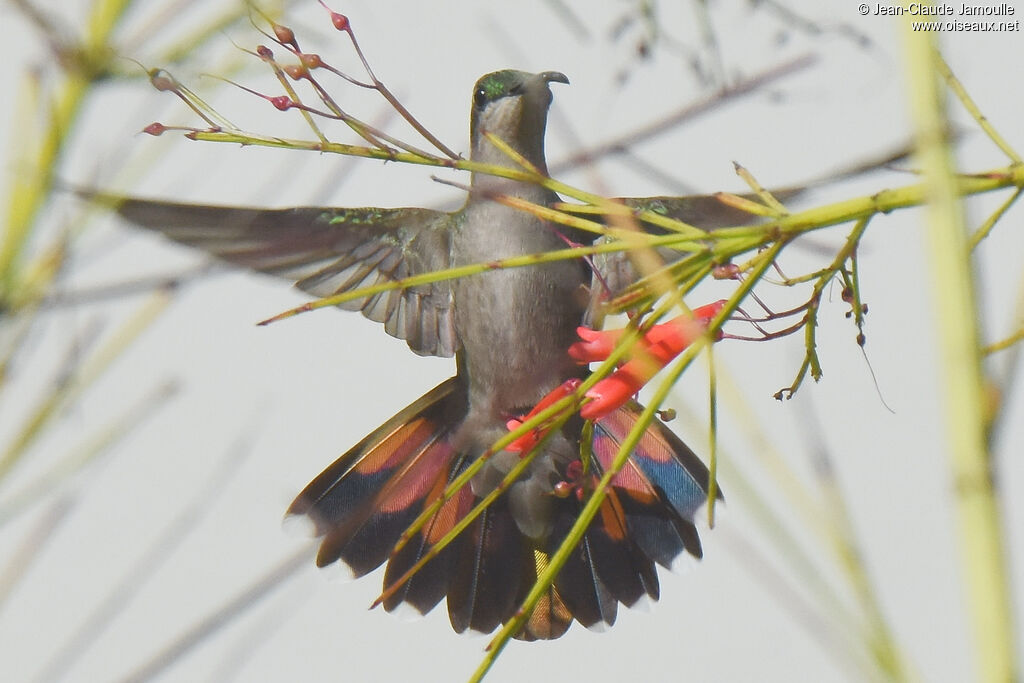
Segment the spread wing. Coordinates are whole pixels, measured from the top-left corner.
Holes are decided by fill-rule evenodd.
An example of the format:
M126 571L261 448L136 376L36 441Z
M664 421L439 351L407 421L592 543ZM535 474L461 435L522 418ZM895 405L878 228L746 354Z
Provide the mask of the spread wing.
M320 208L306 207L272 210L171 203L85 192L90 199L112 206L127 220L139 226L157 231L177 242L200 249L227 262L294 281L296 287L319 298L449 267L449 224L455 219L451 214L419 208ZM383 323L388 334L407 341L410 348L420 355L453 356L456 350L450 282L445 281L382 292L339 304L342 309L361 311L368 319Z
M678 220L703 230L758 223L760 218L724 202L717 195L694 195L690 196L662 196L638 198L621 198L617 200L636 210L649 210L666 217ZM794 200L811 188L888 167L906 159L914 149L910 143L885 151L857 163L837 169L810 183L772 190L771 194L782 203ZM604 277L613 297L621 293L642 276L633 265L628 252L616 252L595 260L597 267ZM668 262L679 259L679 253L669 249L660 249L659 254ZM641 227L655 234L668 232L646 223ZM757 202L761 201L756 195L743 193L742 197ZM594 292L602 284L594 278Z
M724 202L717 195L695 195L678 197L670 196L635 198L620 198L616 200L636 210L648 210L663 216L678 220L703 230L710 230L723 227L737 226L759 222L759 217ZM632 260L628 251L621 251L595 257L595 265L601 274L603 282L595 278L591 289L596 293L603 293L606 285L612 297L617 296L641 277ZM790 200L803 192L804 187L773 192L773 196L782 201ZM669 249L659 249L658 253L667 263L680 257L679 252ZM667 230L643 222L643 229L654 234L668 234ZM746 198L757 201L757 196L742 195ZM596 303L596 298L591 305L592 310Z

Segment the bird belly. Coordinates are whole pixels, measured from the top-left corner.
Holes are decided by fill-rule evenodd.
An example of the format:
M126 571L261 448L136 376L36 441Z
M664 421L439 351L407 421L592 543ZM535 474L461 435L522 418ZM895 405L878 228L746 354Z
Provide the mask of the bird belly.
M501 418L506 418L531 407L552 389L571 377L581 376L581 370L568 355L568 348L575 339L575 329L580 324L583 311L577 300L578 289L583 284L582 271L577 264L564 262L513 270L494 271L467 278L456 287L455 326L463 350L462 367L468 381L470 410Z

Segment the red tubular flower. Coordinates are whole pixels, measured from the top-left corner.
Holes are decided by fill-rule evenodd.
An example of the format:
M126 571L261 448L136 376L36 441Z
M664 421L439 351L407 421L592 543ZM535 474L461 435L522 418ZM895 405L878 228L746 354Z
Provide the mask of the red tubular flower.
M509 430L514 430L533 417L559 400L572 394L581 385L581 379L573 378L564 382L544 396L526 415L519 418L513 418L507 421L506 425ZM529 452L543 437L547 433L547 429L542 427L531 430L507 446L505 450L512 452Z
M621 338L625 330L623 329L598 331L587 327L579 326L576 331L582 341L573 343L568 350L569 355L579 364L603 361L608 357Z
M580 414L586 419L599 419L609 414L622 405L667 364L703 333L711 319L719 313L726 302L722 300L694 309L693 316L679 316L667 322L653 326L634 346L629 353L629 359L608 377L599 382L585 394L591 400L582 407ZM591 362L606 359L622 334L622 330L599 332L579 327L578 332L584 341L572 345L569 354L579 362Z
M706 330L709 323L723 308L727 301L721 300L695 309L692 316L681 315L665 323L655 325L638 340L628 354L628 358L615 372L600 381L585 394L590 400L579 411L584 419L599 419L608 415L624 404L666 365ZM581 326L576 329L581 341L571 345L568 354L580 365L606 360L625 333L624 329L600 331ZM577 390L581 381L575 378L566 381L550 392L525 416L508 420L506 425L509 430L514 430L541 411ZM547 432L547 428L538 428L527 433L505 448L511 452L529 452Z

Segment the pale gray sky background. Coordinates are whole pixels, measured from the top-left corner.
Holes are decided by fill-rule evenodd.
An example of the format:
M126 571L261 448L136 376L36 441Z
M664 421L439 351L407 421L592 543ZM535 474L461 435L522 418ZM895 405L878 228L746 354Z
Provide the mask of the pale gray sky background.
M231 272L188 285L165 313L42 442L0 491L0 506L87 436L169 380L180 385L177 395L100 463L60 489L74 505L0 611L0 679L32 681L232 456L238 460L188 535L145 575L128 605L75 662L64 681L119 681L306 542L281 531L280 516L296 492L341 452L454 370L449 360L420 358L359 315L321 311L260 329L253 323L304 301L280 281ZM830 648L809 592L757 525L729 470L742 470L779 510L844 601L852 602L826 546L800 518L758 457L767 451L758 429L817 496L810 455L827 446L887 619L922 681L964 681L973 673L943 424L922 211L912 210L874 219L860 253L861 283L869 306L866 350L879 385L876 389L836 289L820 313L819 342L825 377L780 405L771 395L791 382L803 355L800 336L769 344L726 342L715 348L723 383L719 407L722 486L729 500L714 531L703 531L706 559L681 575L662 574L662 599L650 612L622 610L613 630L599 635L576 626L558 642L510 645L487 680L851 681L864 675ZM590 190L629 196L744 189L731 164L736 160L771 188L806 180L905 143L909 130L898 19L859 13L855 2L784 2L786 10L743 2L709 3L720 65L700 40L696 1L657 3L660 31L648 60L638 60L634 48L646 29L634 22L612 36L624 18L637 16L634 2L566 2L581 26L565 23L554 2L349 2L332 5L349 16L374 71L435 134L465 153L471 88L477 76L501 68L564 71L573 84L555 85L547 154L552 164L579 149L629 132L710 94L693 73L691 58L734 79L810 54L814 65L633 148L634 160L610 158L559 178ZM169 96L137 82L110 85L91 100L60 174L73 181L180 200L268 205L454 205L459 192L431 181L433 170L393 164L137 135L147 123L195 124L193 116ZM160 681L461 681L478 665L487 638L452 634L443 608L413 623L367 608L380 588L381 573L353 583L330 581L309 560L308 566L255 608L162 672ZM951 31L940 38L950 64L996 127L1018 148L1023 147L1020 31L982 35ZM69 289L178 272L199 262L198 256L95 216L74 254ZM35 333L33 353L0 404L0 437L7 439L72 339L98 321L118 324L145 299L136 296L52 313ZM1019 208L1012 211L978 252L987 340L1011 333L1024 249ZM48 58L37 37L7 2L0 7L4 29L0 150L17 144L13 102L23 70ZM1018 389L998 449L1013 578L1021 579L1022 413ZM288 20L306 49L358 74L350 47L314 1L298 0ZM244 128L283 135L306 135L298 115L224 89L215 97L220 111ZM698 363L670 401L682 414L672 427L701 453L706 453L707 371ZM233 40L247 48L265 40L244 24L213 41L214 48L174 74L192 87L209 93L215 82L198 74L223 68ZM982 172L1008 163L955 103L951 107L964 135L958 156L963 169ZM409 140L414 136L377 99L326 78L340 106ZM881 172L814 192L805 205L855 197L916 182L910 173ZM840 227L815 235L811 248L789 250L780 265L790 275L822 266L847 233ZM53 497L0 528L0 557L9 557L51 508ZM147 62L160 44L202 19L212 2L169 23L125 54ZM140 1L125 29L142 27L168 2ZM761 294L779 310L807 295L768 286ZM70 199L49 209L54 230L81 215ZM237 79L274 94L279 90L268 73L252 68ZM726 296L734 285L716 282L691 296L693 306ZM977 227L1003 196L970 202L968 218ZM83 17L77 1L60 12L72 25ZM802 598L797 602L772 578L778 573Z

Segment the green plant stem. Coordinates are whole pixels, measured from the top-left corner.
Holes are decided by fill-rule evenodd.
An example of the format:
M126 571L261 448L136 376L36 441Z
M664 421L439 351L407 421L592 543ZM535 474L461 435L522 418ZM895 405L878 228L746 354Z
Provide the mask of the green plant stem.
M717 479L718 463L718 441L717 436L718 432L717 403L718 391L716 367L713 350L713 345L708 345L707 350L709 381L709 463L708 467L709 473L709 479L707 517L708 526L713 529L715 524L715 504L719 492Z
M862 551L857 541L847 502L843 495L827 457L822 455L826 465L822 468L821 489L832 520L831 545L839 563L846 575L849 586L855 591L856 603L861 607L866 623L862 629L862 639L879 671L885 674L888 680L897 681L912 680L897 641L889 626L868 572Z
M945 398L945 425L950 453L963 566L974 636L976 669L979 682L1004 683L1017 679L1011 611L1012 601L1007 580L1003 530L990 468L991 460L986 441L985 396L978 318L969 243L960 197L963 187L957 181L947 139L948 125L945 109L945 94L941 88L939 60L930 33L912 31L907 21L905 36L908 71L908 86L919 164L923 171L929 201L925 228L932 269L932 288Z
M1012 207L1024 191L1024 188L1018 187L1016 191L1001 204L999 208L985 220L983 224L971 235L970 242L970 247L973 251L988 236L993 228L1007 211Z
M675 236L639 237L631 243L624 240L590 246L576 247L509 258L489 263L479 263L445 269L385 282L315 300L281 313L257 324L266 325L302 313L331 306L379 292L400 289L404 289L429 283L465 277L501 268L509 268L535 265L561 260L571 259L593 254L618 252L644 246L659 246L678 243L679 238Z
M983 353L990 354L1007 349L1024 339L1024 328L1021 328L1008 337L999 341L986 346L983 349Z
M998 132L981 112L977 105L967 92L960 81L956 77L940 53L936 52L934 61L936 70L942 75L947 85L960 101L964 107L995 145L1001 150L1016 164L1024 163L1024 161L1002 136Z
M97 74L103 71L96 66L105 64L109 51L108 45L112 34L131 0L100 0L94 4L86 23L87 28L83 46L86 52L85 65L92 65L92 69L71 69L66 71L67 77L53 101L49 115L47 129L28 163L28 171L15 174L9 191L6 226L0 246L0 300L12 297L18 287L20 262L37 216L53 186L54 174L67 138L70 133Z
M29 171L13 174L9 192L6 227L0 247L0 298L10 298L17 289L19 265L22 254L36 217L51 189L53 178L52 170L56 164L67 136L91 83L78 73L72 73L52 104L50 124L31 160Z

